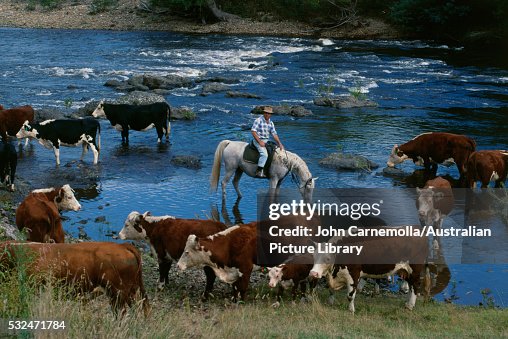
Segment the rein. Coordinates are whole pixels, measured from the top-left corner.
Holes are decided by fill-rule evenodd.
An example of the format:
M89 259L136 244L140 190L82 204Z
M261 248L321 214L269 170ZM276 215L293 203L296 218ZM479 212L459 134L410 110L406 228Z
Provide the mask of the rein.
M300 190L304 188L312 181L312 177L311 177L301 185L300 186L301 182L299 177L294 174L293 170L293 166L290 161L286 150L284 150L284 152L286 156L286 159L282 158L285 164L283 164L287 167L288 171L284 176L282 179L284 179L290 172L291 174L291 181L295 183L298 187Z

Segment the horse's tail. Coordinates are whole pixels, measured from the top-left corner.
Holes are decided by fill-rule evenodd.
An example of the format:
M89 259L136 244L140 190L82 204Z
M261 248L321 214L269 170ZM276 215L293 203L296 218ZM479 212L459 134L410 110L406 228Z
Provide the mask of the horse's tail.
M231 141L229 140L222 140L217 147L214 158L214 161L210 178L210 187L211 191L215 192L217 189L219 178L223 152L226 147L227 146L228 146Z

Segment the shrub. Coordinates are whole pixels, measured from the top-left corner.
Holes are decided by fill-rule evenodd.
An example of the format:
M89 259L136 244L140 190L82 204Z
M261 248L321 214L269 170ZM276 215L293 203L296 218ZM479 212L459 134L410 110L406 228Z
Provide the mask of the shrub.
M91 14L95 14L104 12L114 7L118 4L118 0L92 0L91 4L89 6L89 13Z

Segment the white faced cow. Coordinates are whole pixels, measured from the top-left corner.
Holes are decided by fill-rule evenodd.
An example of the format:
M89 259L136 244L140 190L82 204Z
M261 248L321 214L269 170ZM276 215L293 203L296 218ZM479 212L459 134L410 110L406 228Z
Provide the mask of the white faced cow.
M16 135L17 139L25 137L32 138L36 138L40 144L49 149L53 149L56 157L56 164L60 166L60 146L75 146L82 145L83 149L81 159L82 161L89 147L92 150L94 158L93 163L97 165L100 149L100 124L94 119L61 119L57 120L47 120L43 122L31 124L25 122L22 127Z
M413 309L416 302L416 295L420 285L420 275L424 268L428 249L426 237L396 237L374 236L365 237L353 236L334 239L333 243L340 246L363 245L363 249L359 255L338 255L327 253L320 253L316 250L314 254L314 265L309 275L312 279L318 279L324 276L327 277L330 288L337 291L347 286L347 295L349 302L349 310L354 313L355 311L354 301L358 287L361 278L384 278L396 274L409 283L409 299L406 305L407 309Z
M466 162L470 154L475 151L476 145L475 141L467 136L440 132L422 133L408 142L401 145L394 145L386 165L392 167L407 160L412 160L417 166L424 166L427 171L431 171L435 175L437 171L437 165L442 164L446 166L450 166L455 163L461 176L465 173Z
M111 104L101 101L92 114L95 118L102 117L106 117L114 128L121 132L122 139L122 143L129 144L129 129L140 131L147 131L155 126L158 136L158 143L160 143L164 132L167 140L169 139L171 111L169 105L165 102L159 102L141 105L121 104Z
M147 239L149 242L153 252L155 252L158 259L159 267L159 284L158 288L162 289L164 285L169 283L169 272L172 261L179 259L183 252L189 235L194 234L203 237L222 231L227 227L222 223L214 220L188 219L182 219L169 216L151 216L148 211L142 214L136 211L134 211L129 214L119 235L120 239L142 240ZM205 267L204 270L207 280L204 296L205 300L214 286L215 276L213 270L209 267Z

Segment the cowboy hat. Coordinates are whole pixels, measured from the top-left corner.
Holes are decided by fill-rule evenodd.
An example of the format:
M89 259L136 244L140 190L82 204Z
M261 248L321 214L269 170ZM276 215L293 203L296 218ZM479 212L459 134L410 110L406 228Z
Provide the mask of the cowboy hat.
M273 108L270 106L264 106L264 108L262 110L263 113L266 113L273 114Z

